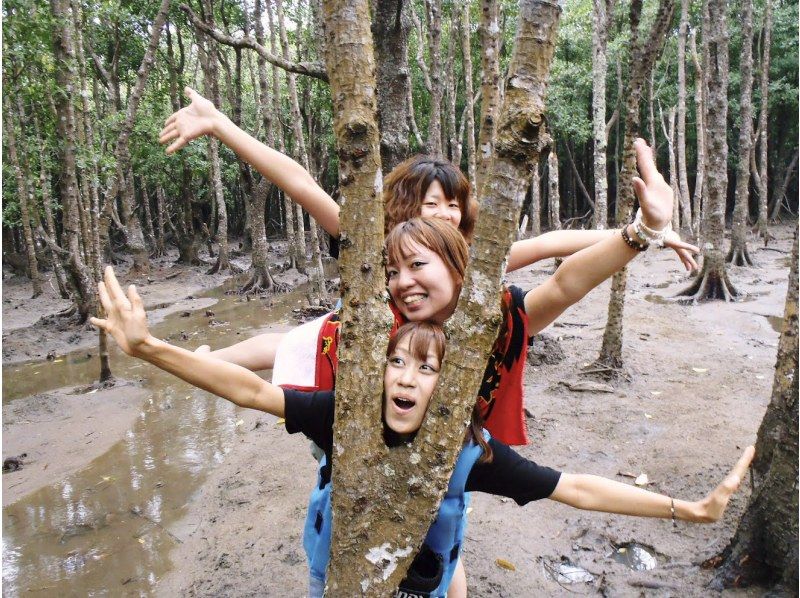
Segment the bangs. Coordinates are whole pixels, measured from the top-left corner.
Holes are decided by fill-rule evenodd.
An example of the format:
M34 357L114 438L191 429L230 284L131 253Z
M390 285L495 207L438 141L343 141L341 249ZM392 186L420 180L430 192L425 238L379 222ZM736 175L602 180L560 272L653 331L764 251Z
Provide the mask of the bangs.
M441 364L445 350L445 337L441 326L428 322L409 322L400 327L391 339L387 348L387 356L392 353L403 339L408 339L409 349L410 354L416 359L424 362L427 358L429 353L433 353Z
M434 250L426 240L420 228L411 224L410 222L404 222L394 227L385 240L385 246L387 261L388 264L395 264L401 262L409 255L413 252L413 244L417 244L430 250Z

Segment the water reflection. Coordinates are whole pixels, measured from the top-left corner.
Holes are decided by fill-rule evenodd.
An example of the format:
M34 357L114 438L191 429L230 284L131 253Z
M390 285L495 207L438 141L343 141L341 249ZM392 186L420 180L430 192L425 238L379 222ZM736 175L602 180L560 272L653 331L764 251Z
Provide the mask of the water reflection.
M145 388L152 392L134 426L119 443L77 473L54 485L39 490L3 510L3 595L148 595L159 578L169 569L168 552L179 540L166 529L184 514L188 502L211 467L221 462L236 440L237 407L190 387L151 367L118 354L113 357L112 367L117 376L145 377ZM304 300L301 291L273 299L275 306L267 306L260 301L241 302L237 297L222 296L214 308L214 320L237 324L210 327L203 310L185 319L176 313L154 328L156 336L184 335L190 340L179 344L194 347L205 342L219 347L245 338L269 322L283 322L283 328L294 324L287 315ZM62 363L44 362L19 366L4 374L4 388L10 382L21 397L18 377L50 367L60 368L58 375L37 378L37 393L54 380L49 388L92 381L92 360L83 352L66 356Z

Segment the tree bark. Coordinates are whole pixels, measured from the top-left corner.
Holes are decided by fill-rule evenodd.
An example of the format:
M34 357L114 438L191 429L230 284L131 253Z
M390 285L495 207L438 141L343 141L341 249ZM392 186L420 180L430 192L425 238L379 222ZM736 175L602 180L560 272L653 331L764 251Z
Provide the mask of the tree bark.
M740 63L741 76L740 125L734 209L730 248L725 261L740 266L752 266L753 262L748 251L747 238L749 207L750 159L752 151L753 128L752 115L753 60L752 42L753 22L753 0L741 0L741 21L742 51Z
M773 197L773 204L770 215L770 219L774 221L778 218L783 201L787 194L788 188L798 164L798 150L796 149L792 159L786 169L783 180L778 192Z
M715 589L747 586L755 584L770 586L769 595L791 595L797 593L798 561L798 381L800 375L798 368L798 240L795 234L782 331L779 343L771 398L758 432L755 457L752 467L753 491L733 539L720 557L711 561L721 565L715 577Z
M465 82L465 93L466 103L464 112L466 137L468 176L474 195L478 192L476 184L476 155L474 109L472 99L474 94L473 71L471 49L470 0L462 0L459 6L460 16L462 60Z
M531 202L529 215L531 235L535 237L541 234L541 183L538 162L533 169L531 177Z
M382 298L383 280L380 247L383 238L382 217L374 208L380 172L378 161L378 131L368 110L373 96L371 43L365 24L365 0L344 5L331 1L325 4L328 27L327 60L332 83L336 132L339 143L343 200L342 221L342 252L343 310L334 434L333 489L334 525L328 588L334 596L384 596L394 592L432 519L449 480L454 462L463 444L465 428L501 318L499 310L499 290L504 258L515 237L521 199L536 156L543 144L543 96L554 49L556 25L560 11L556 3L524 2L521 8L516 54L511 64L506 105L500 120L491 179L486 180L486 196L477 225L470 263L457 309L448 326L449 343L460 350L446 354L439 385L417 439L409 446L388 449L382 439L380 384L364 384L368 380L380 380L388 324ZM425 485L416 483L421 470L427 473ZM347 52L340 49L346 31ZM373 214L364 202L373 202Z
M677 138L676 142L678 178L678 193L676 197L680 206L680 215L681 231L684 237L691 237L692 224L686 155L686 54L689 20L688 13L690 0L681 0L681 7L677 53L678 94L677 103Z
M666 120L664 118L663 111L659 105L660 118L662 126L662 130L667 141L668 149L669 180L675 200L677 200L680 196L675 149L676 125L675 121L676 113L676 107L670 108ZM673 210L672 225L674 230L679 230L681 224L679 206L679 201L673 201Z
M768 116L769 82L772 23L772 0L765 0L765 9L762 42L762 51L760 84L761 98L758 127L759 131L758 157L759 171L759 187L758 191L759 203L757 226L758 231L765 244L769 241L767 213L768 199Z
M426 21L428 36L428 45L430 49L430 64L429 69L431 86L430 93L430 103L428 137L426 144L427 153L439 157L443 155L441 142L442 130L442 121L441 114L442 110L443 88L441 73L441 0L424 0L424 5L426 12Z
M723 249L728 177L727 172L728 147L727 142L727 93L729 70L727 17L727 3L723 0L705 0L708 28L704 27L704 43L708 48L708 98L705 116L708 158L706 170L706 188L702 213L703 266L699 275L692 285L679 294L691 298L692 303L716 299L730 300L739 294L730 281L726 270Z
M560 207L560 196L559 183L558 160L555 148L555 140L548 156L548 204L549 226L550 230L561 230Z
M375 41L375 48L377 67L377 104L379 117L381 140L381 164L386 174L410 155L409 136L409 104L406 99L411 92L411 80L408 59L408 46L410 30L412 25L410 15L411 3L403 0L373 0L372 34Z
M645 39L641 39L638 31L642 6L641 0L632 0L630 7L631 47L629 80L625 88L625 132L623 146L623 163L617 190L616 213L617 224L621 226L629 222L634 200L634 193L632 179L636 172L636 161L633 143L640 131L640 101L643 88L663 47L664 41L671 22L674 9L674 0L660 0L657 14L649 34ZM611 368L612 372L623 367L622 352L624 295L627 282L627 267L613 276L608 311L608 316L600 352L597 362Z
M493 144L497 122L498 112L502 101L500 83L500 43L499 4L498 0L481 0L481 20L479 30L481 46L481 106L480 125L478 139L479 157L476 176L478 187L475 188L476 195L481 193L484 177L490 165L489 156L493 155Z
M607 225L607 204L608 188L606 158L607 138L606 115L606 85L608 29L610 24L610 15L613 11L614 0L593 0L592 70L593 74L592 101L592 125L594 148L593 170L595 187L594 192L594 227L598 229L605 229Z
M695 71L695 92L694 96L696 120L697 153L696 166L696 175L694 191L692 195L692 211L693 239L699 240L702 205L705 181L706 131L705 124L706 70L703 66L701 58L696 47L696 36L693 30L690 37L692 58Z

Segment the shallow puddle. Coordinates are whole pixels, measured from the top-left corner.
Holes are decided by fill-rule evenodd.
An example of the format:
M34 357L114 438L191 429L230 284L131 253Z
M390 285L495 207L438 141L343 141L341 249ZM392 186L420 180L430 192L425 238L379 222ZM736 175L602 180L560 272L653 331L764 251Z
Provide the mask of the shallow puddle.
M167 530L184 514L186 505L211 468L220 462L235 443L239 432L237 407L195 389L145 363L127 357L113 349L111 366L115 376L145 379L145 389L152 392L133 428L112 449L60 483L42 489L3 509L3 597L38 595L149 595L158 579L171 567L167 555L179 540ZM278 323L276 330L292 327L291 309L304 304L304 291L246 302L219 289L205 295L219 298L208 316L204 308L185 317L176 312L152 328L155 335L192 349L205 342L219 348L249 337L269 323ZM24 387L38 392L66 385L91 383L98 373L96 351L83 351L58 357L56 361L24 364L4 370L4 402L10 387L19 398ZM38 372L33 383L19 379L33 376Z
M555 581L561 585L585 583L593 583L595 580L595 576L585 569L572 563L568 558L562 557L561 562L555 562L548 560L543 560L542 563L547 574Z
M774 331L778 333L782 333L783 327L784 318L781 316L765 316L770 325Z
M656 568L657 564L655 556L655 552L652 548L633 542L616 546L611 556L615 561L623 564L635 571L648 571Z

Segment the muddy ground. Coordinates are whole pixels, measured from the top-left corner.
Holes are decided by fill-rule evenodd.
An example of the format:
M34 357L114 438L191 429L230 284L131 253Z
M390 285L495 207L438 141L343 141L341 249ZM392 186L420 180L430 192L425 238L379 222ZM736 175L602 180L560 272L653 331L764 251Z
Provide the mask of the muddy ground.
M792 228L776 229L779 240L770 246L777 251L752 248L759 268L731 268L731 279L746 295L740 302L684 306L671 299L688 281L670 252L651 252L638 259L631 268L625 316L625 356L628 378L615 383L609 392L573 391L565 384L586 378L577 372L595 358L604 326L609 284L603 285L546 331L563 353L551 349L541 364L526 366L526 400L532 444L520 451L535 461L568 471L593 473L632 483L631 475L648 474L651 489L684 498L700 498L719 481L747 444L753 443L770 394L778 335L776 328L783 312ZM750 490L746 484L721 523L703 526L680 523L675 530L668 521L635 519L580 512L545 500L522 508L492 496L475 495L463 554L471 596L534 596L580 594L707 596L711 574L697 565L720 551L731 537ZM288 436L275 418L257 413L241 413L247 431L188 504L188 515L170 531L182 542L170 555L175 567L157 586L157 596L304 596L307 574L301 539L306 500L315 475L306 440ZM22 283L7 279L3 292L4 363L46 353L45 349L93 342L93 333L70 343L74 331L40 330L37 318L62 306L54 297L49 303L27 300ZM159 305L191 295L190 280L219 284L190 268L173 280L138 285L148 305ZM657 569L637 573L609 558L614 546L632 540L648 546L656 553ZM108 390L107 418L123 424L108 433L122 438L129 413L118 398L137 391L130 385ZM591 583L559 584L546 571L565 559L583 567L593 575ZM509 281L527 288L541 282L553 269L548 264L511 276ZM4 458L8 435L22 432L22 418L4 409ZM74 449L83 439L57 437L61 453ZM514 570L497 565L499 559L511 564ZM732 594L761 595L756 590Z

